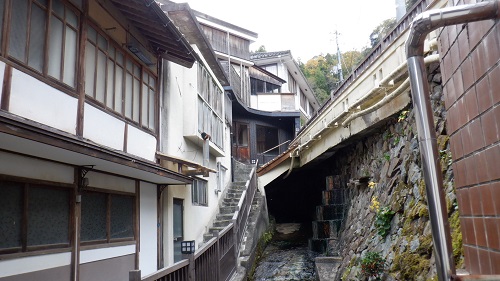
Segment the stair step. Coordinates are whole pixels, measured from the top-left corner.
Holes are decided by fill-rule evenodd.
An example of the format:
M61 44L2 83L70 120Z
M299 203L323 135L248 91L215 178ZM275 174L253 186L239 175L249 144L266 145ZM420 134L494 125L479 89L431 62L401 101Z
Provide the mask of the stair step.
M239 200L240 197L241 199L242 192L237 193L235 192L229 192L226 194L226 198L237 198Z
M224 202L222 205L222 207L237 207L238 205L238 203L236 202L232 202L228 203Z
M223 205L227 205L236 204L237 206L238 202L239 204L240 198L233 197L227 198L227 197L223 199L222 202Z
M222 206L224 207L220 207L220 209L219 209L221 214L228 214L233 213L237 210L237 206Z
M214 237L212 233L207 233L203 235L203 241L206 242L207 242Z
M227 192L227 194L233 194L240 195L245 191L243 190L239 190L229 189Z
M246 188L246 182L233 182L231 186L230 185L230 189L245 190Z
M222 231L225 227L218 227L214 226L209 228L209 232L213 234L215 231L219 231L218 232Z
M216 220L231 220L234 214L235 213L227 214L220 214L220 213L216 215Z
M231 198L225 198L223 199L223 203L236 203L236 204L238 203L240 199L238 198L234 198L235 197Z
M216 220L213 225L213 226L218 227L225 227L231 223L233 221L231 220Z

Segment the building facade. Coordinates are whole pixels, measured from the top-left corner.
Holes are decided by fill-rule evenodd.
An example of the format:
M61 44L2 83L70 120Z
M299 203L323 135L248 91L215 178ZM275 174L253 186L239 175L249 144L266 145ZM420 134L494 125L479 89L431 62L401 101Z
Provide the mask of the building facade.
M3 84L0 97L0 280L128 280L129 270L141 270L143 276L155 272L159 268L174 261L178 254L177 241L190 239L198 241L213 213L209 206L218 206L218 195L230 178L228 156L229 141L221 76L214 72L196 44L191 45L157 4L140 0L112 1L92 0L0 0L0 78ZM212 136L204 139L201 132ZM208 154L203 154L205 142Z
M303 123L309 119L319 107L312 91L289 51L285 52L250 54L250 44L257 39L257 34L243 28L239 27L196 11L196 15L202 29L215 52L221 64L224 68L230 84L228 88L232 95L233 105L232 139L231 144L233 157L240 162L263 165L287 149L287 144L293 139Z
M231 182L231 156L230 145L231 103L222 85L227 85L227 79L213 51L207 43L194 15L188 4L179 4L168 1L160 1L160 7L186 37L192 46L197 60L192 68L187 68L175 63L165 61L163 73L164 88L161 125L162 131L161 156L162 164L173 170L180 169L180 172L193 177L193 184L170 186L161 194L162 234L163 247L161 267L170 265L182 259L180 251L180 242L184 240L194 240L197 248L203 243L203 236L215 218L226 187Z

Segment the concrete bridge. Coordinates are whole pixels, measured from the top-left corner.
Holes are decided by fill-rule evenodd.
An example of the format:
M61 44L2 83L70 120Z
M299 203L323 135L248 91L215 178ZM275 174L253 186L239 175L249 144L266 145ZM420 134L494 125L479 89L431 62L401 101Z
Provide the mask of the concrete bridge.
M449 1L441 0L426 0L421 2L401 20L391 33L387 35L373 51L350 76L346 78L339 88L331 94L331 98L308 123L291 143L289 151L270 162L258 172L260 183L264 186L284 173L288 173L291 169L301 167L309 163L330 157L337 150L347 143L351 143L354 137L369 134L371 128L375 126L385 119L399 112L410 104L410 87L407 71L405 45L412 19L423 11L445 7ZM430 53L437 50L437 32L432 32L426 41L425 52ZM428 62L438 62L439 56L433 55L428 57Z

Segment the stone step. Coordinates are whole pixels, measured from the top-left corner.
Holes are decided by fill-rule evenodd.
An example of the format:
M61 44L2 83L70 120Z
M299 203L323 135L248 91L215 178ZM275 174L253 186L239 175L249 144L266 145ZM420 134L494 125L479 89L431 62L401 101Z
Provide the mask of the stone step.
M246 182L233 182L231 186L230 185L229 190L233 189L240 190L245 190L246 188Z
M213 225L215 227L225 227L231 223L233 221L231 220L216 220Z
M203 241L206 242L207 242L214 237L212 233L207 233L203 235Z
M239 201L240 203L240 198L235 198L233 197L229 198L225 197L227 198L222 199L222 203L234 203L238 204Z
M241 196L243 192L241 190L240 192L228 191L227 195L226 193L226 198L238 198L238 200Z
M238 206L238 202L239 200L232 202L224 202L222 203L222 207L231 207Z
M221 232L225 227L220 227L214 226L209 228L209 233L213 234L215 231Z
M235 213L225 214L220 214L220 213L216 215L216 220L231 220L234 214Z
M221 207L220 208L219 210L221 214L228 214L233 213L237 210L237 206L228 206L224 207L225 206Z
M242 196L240 195L245 191L243 190L233 189L229 189L227 192L227 194L234 194Z
M227 193L241 193L239 194L243 193L244 190L245 192L245 189L236 188L232 187L230 187L229 189L228 187Z

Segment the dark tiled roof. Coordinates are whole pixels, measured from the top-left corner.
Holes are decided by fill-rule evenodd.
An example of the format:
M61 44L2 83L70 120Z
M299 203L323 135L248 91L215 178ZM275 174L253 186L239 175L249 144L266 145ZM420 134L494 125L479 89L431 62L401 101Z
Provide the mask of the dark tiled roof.
M290 49L285 51L271 52L262 52L252 53L250 54L250 58L251 60L258 59L270 58L274 57L278 57L284 55L291 55Z

